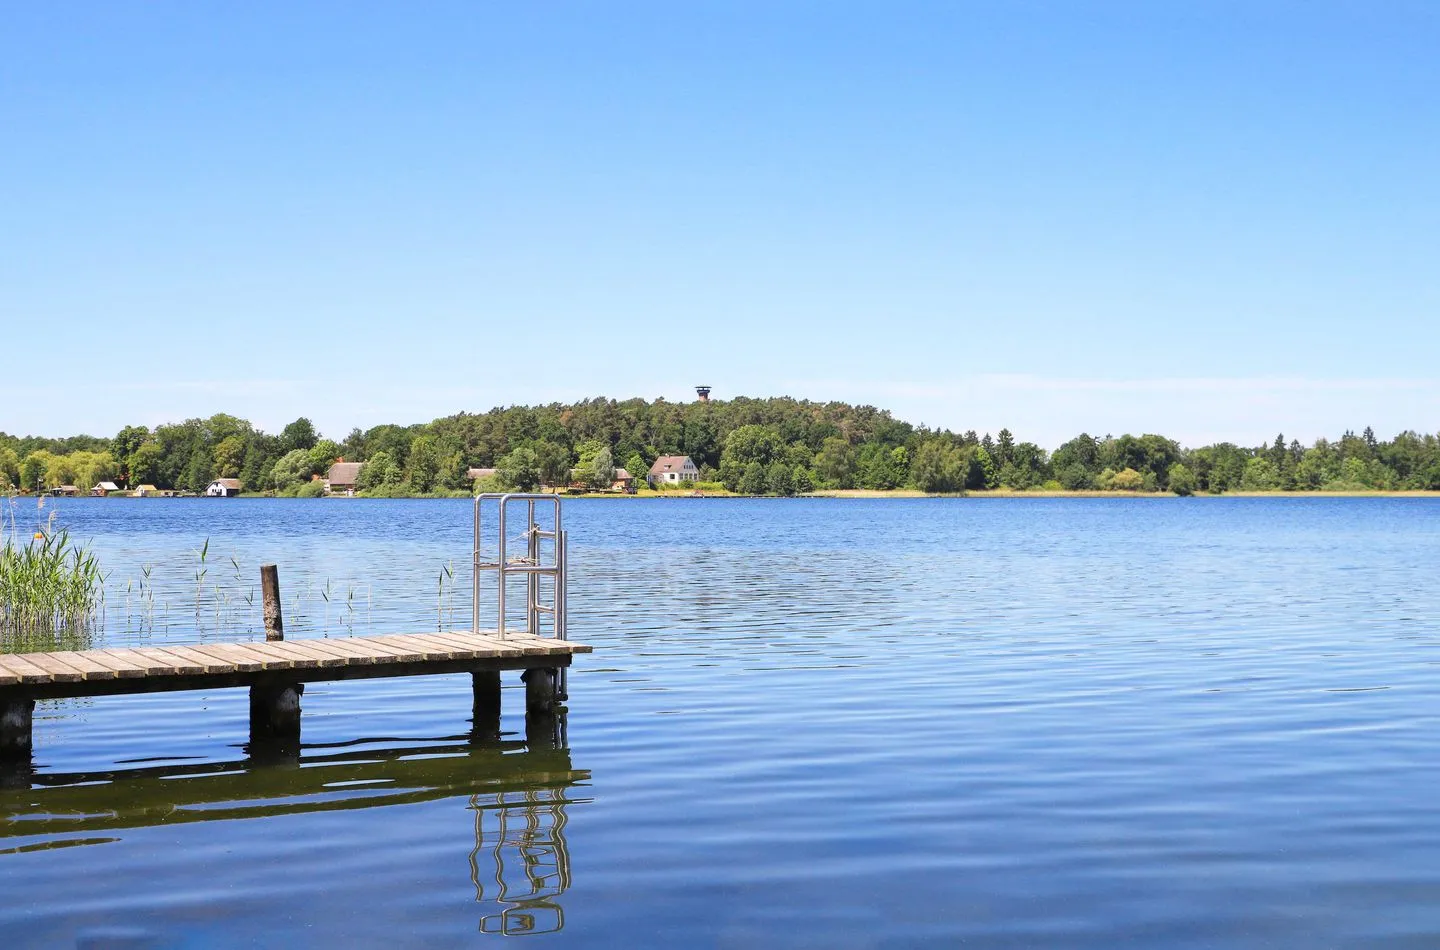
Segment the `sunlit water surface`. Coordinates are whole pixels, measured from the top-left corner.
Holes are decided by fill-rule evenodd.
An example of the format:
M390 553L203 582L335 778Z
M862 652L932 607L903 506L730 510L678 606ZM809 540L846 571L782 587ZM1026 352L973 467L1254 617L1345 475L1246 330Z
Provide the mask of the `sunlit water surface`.
M567 735L554 750L526 743L517 677L507 683L504 743L468 745L469 679L455 676L313 684L304 695L304 750L298 763L247 760L245 691L225 690L41 703L33 771L0 792L0 931L7 946L476 945L513 933L583 946L900 946L1431 947L1440 935L1440 589L1436 581L1440 504L1430 499L1276 499L1159 500L605 500L567 503L572 543L571 636L596 647L572 670ZM249 639L258 625L257 564L280 564L288 637L419 631L468 620L469 506L462 501L81 500L58 502L58 521L91 543L109 574L103 644Z

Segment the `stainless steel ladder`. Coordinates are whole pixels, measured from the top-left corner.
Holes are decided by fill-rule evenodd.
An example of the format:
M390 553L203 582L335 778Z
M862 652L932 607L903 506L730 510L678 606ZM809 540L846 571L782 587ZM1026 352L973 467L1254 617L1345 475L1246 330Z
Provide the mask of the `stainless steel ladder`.
M472 631L481 634L482 573L492 571L496 574L497 608L496 635L504 639L509 631L507 620L507 582L513 574L526 578L526 633L540 637L547 626L554 639L567 639L566 621L568 538L563 526L561 500L558 495L521 493L482 493L474 498L474 541L472 563ZM517 504L525 507L525 554L511 556L507 544L507 513ZM497 517L493 561L486 557L484 509L493 503ZM537 505L549 502L552 514L548 528L536 521ZM544 603L542 579L546 577L553 578L552 598Z

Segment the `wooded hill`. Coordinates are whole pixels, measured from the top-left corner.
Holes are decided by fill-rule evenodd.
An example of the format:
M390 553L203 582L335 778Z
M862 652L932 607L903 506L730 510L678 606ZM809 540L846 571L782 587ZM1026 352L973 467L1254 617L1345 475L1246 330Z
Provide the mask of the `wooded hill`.
M1370 429L1305 446L1278 436L1272 444L1250 447L1224 443L1188 449L1161 435L1077 436L1051 452L1015 438L1009 430L983 435L917 427L875 407L777 398L684 402L596 399L570 404L506 407L475 414L463 412L422 424L354 429L340 441L323 438L304 417L271 436L243 419L223 414L150 428L129 425L111 438L76 436L64 438L16 437L0 433L0 489L32 491L65 484L87 489L103 480L201 492L213 478L239 477L249 492L314 493L311 475L325 472L334 460L365 461L360 488L370 495L400 495L471 491L470 467L497 468L495 484L524 489L579 480L605 485L613 468L624 467L641 480L659 454L690 455L708 479L750 494L791 494L823 489L912 487L929 492L977 491L996 488L1202 492L1292 490L1440 490L1440 438L1408 432L1380 442Z

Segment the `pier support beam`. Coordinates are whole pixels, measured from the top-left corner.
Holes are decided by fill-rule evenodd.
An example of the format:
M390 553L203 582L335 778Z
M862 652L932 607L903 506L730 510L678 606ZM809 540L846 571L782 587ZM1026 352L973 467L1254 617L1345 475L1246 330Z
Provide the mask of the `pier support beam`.
M501 704L501 676L499 670L473 671L472 676L473 706L472 711L472 735L479 739L495 739L500 735Z
M34 699L0 699L0 758L11 760L29 757L32 747L32 726L35 703Z
M255 682L250 689L250 733L252 742L279 739L298 739L300 735L301 698L305 684L265 680Z
M525 671L522 676L526 686L526 710L528 714L552 712L556 704L556 694L557 670L550 668L532 668Z

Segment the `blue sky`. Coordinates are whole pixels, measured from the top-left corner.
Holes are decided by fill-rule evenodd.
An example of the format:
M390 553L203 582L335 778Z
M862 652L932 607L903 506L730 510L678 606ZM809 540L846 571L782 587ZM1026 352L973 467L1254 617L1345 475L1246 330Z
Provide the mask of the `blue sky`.
M1016 3L672 2L650 3L0 4L0 429L17 434L101 433L226 410L273 432L300 414L337 439L352 427L598 395L689 398L694 383L713 384L716 396L777 395L873 403L930 426L1013 432L1052 448L1076 432L1158 431L1191 443L1337 436L1345 429L1440 431L1440 174L1440 8L1430 3Z

